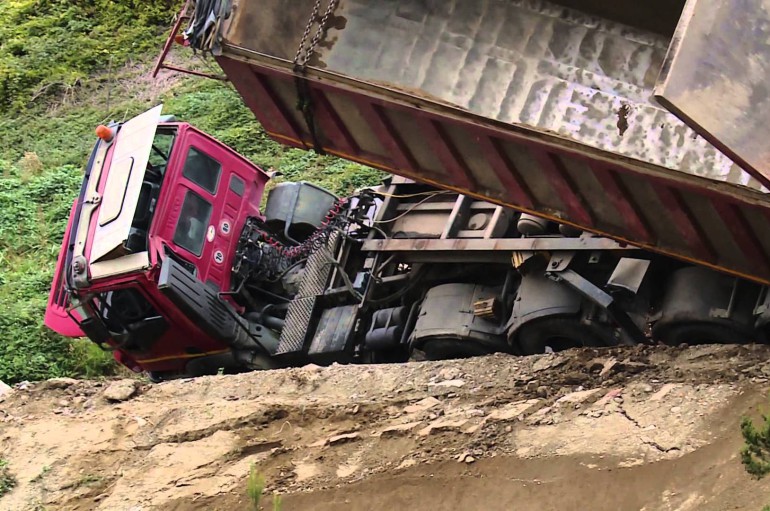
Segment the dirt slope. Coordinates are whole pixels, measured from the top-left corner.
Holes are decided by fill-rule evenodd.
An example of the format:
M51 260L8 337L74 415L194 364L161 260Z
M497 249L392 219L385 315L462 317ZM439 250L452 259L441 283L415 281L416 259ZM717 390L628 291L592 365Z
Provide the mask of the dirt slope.
M15 390L0 401L0 450L19 482L15 490L0 499L0 510L247 510L246 477L253 462L267 482L267 494L283 494L283 510L497 510L690 510L759 509L770 501L770 481L755 482L744 473L737 456L740 446L739 417L765 407L770 371L768 347L722 347L585 350L528 358L497 356L461 361L381 366L314 367L141 385L135 396L123 402L109 402L104 395L109 383L54 380Z

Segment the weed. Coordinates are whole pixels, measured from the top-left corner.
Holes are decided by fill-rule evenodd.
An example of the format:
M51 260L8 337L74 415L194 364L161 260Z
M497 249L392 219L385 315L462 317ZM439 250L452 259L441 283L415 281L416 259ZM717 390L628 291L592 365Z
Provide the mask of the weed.
M259 511L260 507L260 503L262 498L265 484L264 478L257 472L256 465L252 462L250 469L249 476L247 482L247 493L252 505L252 509L255 511Z
M34 483L41 482L43 479L52 469L51 467L46 465L42 469L40 473L30 480L31 483Z
M765 477L770 471L770 419L765 415L762 416L763 422L758 430L752 421L747 417L743 417L741 421L741 431L745 444L741 451L741 460L746 471L753 476L758 479Z
M4 496L6 493L10 492L13 487L15 487L17 481L14 476L10 472L8 466L7 461L0 459L0 497Z
M78 488L84 486L92 486L97 485L102 482L103 478L100 476L93 474L85 474L76 482L75 487Z

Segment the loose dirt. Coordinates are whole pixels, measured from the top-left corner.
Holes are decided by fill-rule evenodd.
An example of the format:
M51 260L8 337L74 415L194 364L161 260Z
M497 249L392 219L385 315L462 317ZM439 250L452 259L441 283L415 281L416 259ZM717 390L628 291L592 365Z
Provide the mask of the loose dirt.
M691 348L584 349L549 355L522 358L499 355L460 361L371 366L318 366L142 385L122 402L104 397L111 382L56 380L20 386L0 399L0 452L19 484L0 500L0 510L251 510L246 491L251 464L266 481L263 509L272 509L271 495L281 494L284 510L613 510L758 510L770 502L770 481L754 481L743 471L738 454L742 443L738 425L741 415L757 416L766 406L770 375L770 348L763 346L708 346Z

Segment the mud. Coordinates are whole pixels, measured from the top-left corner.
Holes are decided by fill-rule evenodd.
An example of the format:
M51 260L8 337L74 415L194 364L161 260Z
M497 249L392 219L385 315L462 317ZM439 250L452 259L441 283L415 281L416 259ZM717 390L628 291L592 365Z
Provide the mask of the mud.
M766 405L770 374L767 346L710 346L691 348L586 349L523 359L501 355L461 361L372 366L313 367L140 385L136 395L123 402L111 402L103 395L111 382L56 380L23 386L0 398L0 452L19 482L15 489L0 499L0 510L247 510L246 481L252 463L267 482L264 509L271 509L270 495L282 494L284 510L390 509L645 510L690 510L759 509L770 502L770 483L753 481L742 469L738 456L741 443L738 423L742 414L757 415Z

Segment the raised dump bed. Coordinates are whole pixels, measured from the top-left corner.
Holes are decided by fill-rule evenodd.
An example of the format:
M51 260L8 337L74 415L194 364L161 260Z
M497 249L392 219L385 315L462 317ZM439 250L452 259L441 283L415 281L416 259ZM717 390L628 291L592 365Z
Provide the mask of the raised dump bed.
M763 47L770 24L770 1L749 0L745 2L661 0L636 1L566 0L551 2L532 0L323 0L234 0L220 11L217 38L192 32L193 45L214 51L225 73L272 137L289 145L324 151L441 187L453 189L666 254L770 284L770 202L766 196L770 165L764 145L768 137L768 93L763 85L770 68Z

